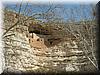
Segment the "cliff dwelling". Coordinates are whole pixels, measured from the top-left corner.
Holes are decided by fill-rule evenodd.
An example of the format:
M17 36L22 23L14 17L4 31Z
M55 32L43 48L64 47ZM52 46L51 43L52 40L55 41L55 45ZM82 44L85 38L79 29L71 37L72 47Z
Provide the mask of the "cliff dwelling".
M29 42L31 47L42 48L47 48L47 47L44 42L44 38L42 38L38 36L34 33L29 33Z
M53 46L57 44L61 41L61 38L55 37L52 36L52 32L47 30L48 29L43 28L40 24L33 24L31 25L30 25L28 29L29 31L29 36L28 34L29 42L31 47L40 48L45 49L43 48L47 48Z

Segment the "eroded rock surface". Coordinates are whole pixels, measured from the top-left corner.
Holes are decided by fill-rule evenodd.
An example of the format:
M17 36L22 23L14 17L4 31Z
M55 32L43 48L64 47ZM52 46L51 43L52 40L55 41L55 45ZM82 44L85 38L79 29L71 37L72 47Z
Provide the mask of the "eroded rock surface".
M87 63L79 63L78 60L79 58L82 59L82 60L87 58L84 56L83 55L83 51L79 51L78 48L77 44L73 40L72 43L69 39L69 41L62 42L57 45L53 46L49 48L43 49L31 48L27 37L26 38L25 34L22 34L18 32L14 32L13 31L14 35L7 37L6 37L4 41L5 41L5 52L6 64L6 68L11 71L16 71L18 70L23 72L23 71L25 72L30 71L39 72L37 71L43 72L47 72L52 71L56 72L63 71L79 71L79 67L80 65L84 65ZM81 58L80 57L81 55Z
M11 36L7 36L3 38L3 39L5 43L5 48L4 46L5 52L5 63L6 61L5 65L5 67L6 65L5 70L13 72L58 72L65 71L63 72L74 71L79 71L81 70L81 66L85 66L89 65L85 62L88 61L84 54L82 50L78 48L77 41L78 40L70 40L72 39L68 37L66 41L63 41L54 46L43 49L40 49L33 47L30 46L28 36L27 38L28 31L28 27L22 25L18 25L16 26L14 26L16 27L12 29L6 34ZM6 21L4 24L5 26L4 30L10 26L10 22ZM20 31L16 31L16 28L19 28Z

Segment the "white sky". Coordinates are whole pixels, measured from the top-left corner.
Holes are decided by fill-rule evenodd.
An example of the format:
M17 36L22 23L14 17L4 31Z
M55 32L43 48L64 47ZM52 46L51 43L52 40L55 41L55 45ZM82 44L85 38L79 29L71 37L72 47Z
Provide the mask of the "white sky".
M70 3L87 3L85 4L90 3L98 3L99 0L0 0L2 2L18 2L25 1L23 2L27 1L26 2L28 1L33 2L37 3L35 2L40 3L52 2L55 3L67 3L65 2Z

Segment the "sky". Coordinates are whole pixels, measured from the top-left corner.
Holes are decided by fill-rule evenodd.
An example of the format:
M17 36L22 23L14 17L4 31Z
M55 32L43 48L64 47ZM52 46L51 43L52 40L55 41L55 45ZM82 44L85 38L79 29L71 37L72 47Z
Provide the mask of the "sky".
M33 14L44 12L48 10L51 4L51 8L55 7L56 6L58 7L55 9L56 15L57 16L61 18L65 21L69 20L69 18L70 20L72 16L74 19L74 20L79 21L83 19L89 20L92 19L92 14L91 13L92 9L91 8L91 4L90 3L88 4L70 4L72 3L68 4L69 3L55 4L52 3L42 4L28 3L28 4L27 8L25 9L27 9L26 12L29 11L31 12L27 14L29 15L28 16L32 15ZM13 3L5 3L3 4L5 8L6 6L7 8L17 12L19 11L19 4ZM22 14L23 12L24 11L27 4L27 3L22 3L21 12ZM38 18L41 19L43 20L43 18Z

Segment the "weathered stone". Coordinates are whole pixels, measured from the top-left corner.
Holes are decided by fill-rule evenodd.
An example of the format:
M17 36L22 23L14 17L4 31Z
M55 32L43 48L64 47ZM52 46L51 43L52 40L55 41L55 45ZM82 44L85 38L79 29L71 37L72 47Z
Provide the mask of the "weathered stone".
M79 48L78 48L76 40L71 40L71 38L69 38L66 40L61 42L56 45L43 49L40 49L35 47L31 47L29 43L29 39L26 35L28 34L28 27L23 25L18 24L18 25L8 32L7 35L10 34L15 34L10 36L5 37L4 41L5 43L5 55L6 67L9 71L13 72L18 71L31 72L29 71L34 72L44 72L53 71L53 72L65 70L66 72L71 71L80 71L79 67L81 66L79 65L85 65L84 61L83 60L87 61L85 56L84 55L83 51L79 50ZM6 22L4 23L6 27L5 26L5 30L10 24L10 22ZM17 32L16 30L17 27ZM24 31L25 29L25 33Z
M79 68L76 66L71 64L67 64L65 70L66 68L67 73L69 71L79 71Z

